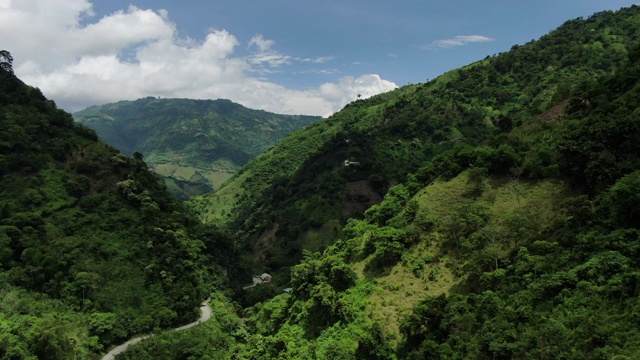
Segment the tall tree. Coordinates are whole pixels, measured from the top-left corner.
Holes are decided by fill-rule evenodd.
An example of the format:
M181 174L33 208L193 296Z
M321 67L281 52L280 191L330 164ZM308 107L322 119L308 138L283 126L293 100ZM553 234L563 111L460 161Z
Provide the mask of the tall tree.
M12 66L13 62L13 58L10 52L6 50L0 50L0 68L5 71L12 73L13 73L13 69Z

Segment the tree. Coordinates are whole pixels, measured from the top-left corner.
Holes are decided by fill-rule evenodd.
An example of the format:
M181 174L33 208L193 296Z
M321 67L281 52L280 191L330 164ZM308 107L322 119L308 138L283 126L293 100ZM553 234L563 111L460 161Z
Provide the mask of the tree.
M612 214L623 226L640 227L640 171L636 171L623 177L612 186L608 192L608 196L607 201Z
M77 285L81 290L82 294L82 306L84 310L85 304L85 295L97 287L100 277L98 274L91 272L78 272L75 277L75 281Z
M6 50L0 50L0 68L5 71L13 74L13 70L12 66L13 62L13 58L10 52Z
M469 170L464 195L472 198L476 198L480 196L483 192L487 186L485 182L488 172L486 168L480 167L474 167Z

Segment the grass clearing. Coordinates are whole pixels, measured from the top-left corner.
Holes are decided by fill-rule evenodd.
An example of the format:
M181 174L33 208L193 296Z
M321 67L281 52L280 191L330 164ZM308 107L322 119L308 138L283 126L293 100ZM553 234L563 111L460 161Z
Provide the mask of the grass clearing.
M245 191L241 186L249 175L244 173L235 178L236 181L228 183L228 185L223 187L219 190L209 194L195 197L188 201L187 205L193 209L202 222L214 224L218 226L224 226L232 219L234 210L238 204L238 199L242 197Z
M418 278L402 263L398 263L391 270L390 274L377 279L377 290L369 298L371 312L376 315L384 326L384 332L391 339L400 339L400 321L411 312L416 303L427 296L436 296L444 293L448 293L457 282L452 272L441 263L427 265L429 269L437 269L438 274L432 282L428 277Z
M224 183L230 179L234 175L233 173L223 172L212 171L210 172L205 172L200 174L207 179L212 185L214 189L220 189Z
M437 224L456 217L460 207L470 203L479 203L487 210L488 216L487 225L500 225L505 217L516 212L524 211L542 228L552 223L560 214L557 207L560 201L570 195L568 187L558 180L529 181L519 181L507 178L490 178L485 180L483 193L475 198L468 197L468 173L464 172L450 181L438 180L421 190L415 197L419 205L416 217L430 218L437 226L430 231L421 235L421 241L414 245L404 253L402 260L392 267L377 274L374 279L375 290L369 298L369 314L384 324L384 331L387 337L392 342L400 338L400 325L402 318L410 313L416 304L427 296L436 296L450 292L462 285L465 279L455 277L453 270L460 261L451 253L442 250L441 246L443 234L439 232ZM373 255L354 264L353 269L361 279L372 276L365 271L366 264L372 259Z
M188 166L184 166L177 163L163 163L154 165L153 166L153 171L165 177L175 178L179 180L199 182L195 178L199 174L209 182L215 190L221 188L223 184L233 176L233 172L224 171Z
M464 172L455 178L448 181L438 180L421 190L416 196L419 206L418 216L429 216L438 221L444 221L447 217L454 216L458 207L472 201L479 202L488 207L493 218L498 218L520 210L533 215L537 218L540 225L548 224L559 215L556 210L558 204L565 198L571 195L569 189L562 181L550 179L539 181L530 181L491 177L485 181L485 188L481 196L477 199L471 199L464 196L467 189L468 172Z

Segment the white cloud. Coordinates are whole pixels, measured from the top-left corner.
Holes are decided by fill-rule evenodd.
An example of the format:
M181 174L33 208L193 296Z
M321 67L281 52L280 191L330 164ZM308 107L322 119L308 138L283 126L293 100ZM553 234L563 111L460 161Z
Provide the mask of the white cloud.
M341 71L339 69L333 68L326 68L322 69L315 69L299 71L292 72L295 74L319 74L328 75L339 74Z
M271 51L271 47L276 44L274 40L270 40L264 39L264 38L262 34L255 34L250 40L248 44L249 48L250 47L254 46L258 48L260 52L266 52Z
M333 57L295 58L274 50L275 42L258 33L247 43L251 54L247 56L235 55L240 41L226 30L211 30L203 40L181 39L175 24L171 22L167 11L144 10L133 6L97 19L88 0L0 0L0 44L14 55L14 71L22 80L41 89L43 93L68 111L75 111L91 105L150 96L204 99L226 98L250 107L281 113L328 115L338 110L360 94L365 97L393 89L396 85L375 75L363 75L359 77L347 77L306 90L291 89L251 75L275 71L295 61L318 64L330 61Z
M272 68L280 67L281 66L291 64L292 57L287 55L281 54L271 48L275 45L275 40L265 39L262 34L255 34L250 40L247 47L257 49L257 52L251 55L247 58L250 63L259 67L253 71L265 74L263 73L273 73L274 71L270 69L266 69L262 66L267 65Z
M441 48L448 48L452 47L463 46L469 43L485 42L494 41L495 39L481 35L461 35L448 39L437 40L428 45L423 48L431 50Z
M357 77L344 77L333 83L324 83L317 89L297 90L289 89L277 84L256 80L246 83L244 91L251 93L251 100L243 104L250 107L276 111L287 114L314 114L324 116L328 116L338 111L348 103L357 99L359 94L362 99L398 88L395 83L381 79L379 75L368 74ZM301 103L307 111L303 112L299 111Z
M322 74L327 74L327 75L340 73L341 72L337 69L333 68L330 68L326 69L322 69L310 71L313 73Z
M258 65L267 64L272 67L276 67L284 65L291 64L291 57L286 55L280 54L276 52L269 52L267 53L260 53L252 55L247 59L253 64Z
M320 91L321 97L328 100L333 104L345 104L358 98L364 99L380 93L389 91L398 87L395 83L381 79L379 75L372 74L364 75L357 78L351 77L343 77L336 83L325 83L320 86ZM337 112L343 105L332 107L331 112Z
M334 59L334 57L332 56L322 56L324 57L310 58L296 58L297 61L310 63L319 64L325 63L330 61Z

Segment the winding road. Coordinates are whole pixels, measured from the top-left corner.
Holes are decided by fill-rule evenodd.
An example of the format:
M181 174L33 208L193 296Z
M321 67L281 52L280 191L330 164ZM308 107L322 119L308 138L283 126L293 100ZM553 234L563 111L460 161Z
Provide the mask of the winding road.
M200 318L196 321L180 327L172 329L172 331L182 331L208 321L212 316L212 311L209 305L210 299L206 299L201 305L201 314ZM148 338L153 335L145 335L133 338L120 345L114 348L101 359L104 360L114 360L115 356L123 352L130 346L138 343L143 340Z

